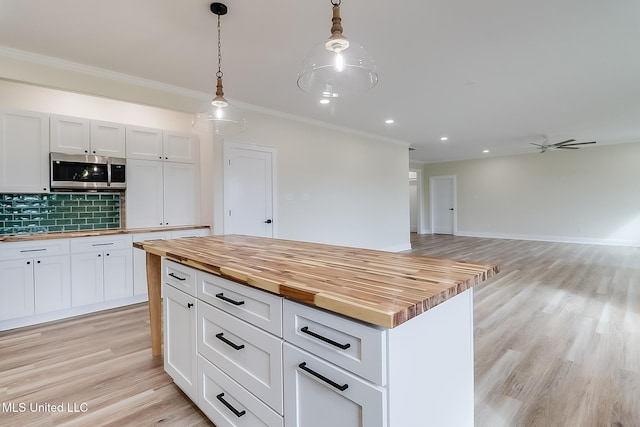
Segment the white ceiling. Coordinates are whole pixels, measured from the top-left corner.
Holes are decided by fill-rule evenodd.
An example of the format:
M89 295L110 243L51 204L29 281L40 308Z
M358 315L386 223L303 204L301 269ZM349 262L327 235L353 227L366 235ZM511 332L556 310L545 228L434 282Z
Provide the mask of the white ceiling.
M341 7L345 36L363 43L377 64L380 83L368 93L324 106L296 86L296 73L306 52L329 35L331 8L330 0L296 0L250 1L228 0L229 13L222 17L222 46L225 93L229 99L405 142L416 148L410 158L427 162L482 157L482 149L490 149L490 156L536 151L530 142L540 142L545 134L552 143L570 138L602 144L640 141L640 2L636 0L386 0L344 0ZM0 0L0 45L41 54L212 94L216 64L216 16L209 11L209 0ZM384 124L386 118L396 119L393 125ZM450 138L445 144L439 140L444 134Z

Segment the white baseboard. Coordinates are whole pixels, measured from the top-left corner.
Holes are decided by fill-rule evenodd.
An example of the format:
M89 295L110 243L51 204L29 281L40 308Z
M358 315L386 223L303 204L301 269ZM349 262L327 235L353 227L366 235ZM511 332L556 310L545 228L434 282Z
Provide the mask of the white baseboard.
M462 231L458 230L455 235L460 236L489 238L515 240L539 241L565 243L591 244L600 245L619 246L640 247L640 241L634 240L605 239L595 238L587 238L572 236L550 236L528 235L497 233L487 233L468 231Z
M0 331L2 331L43 323L77 316L114 308L143 302L148 300L147 294L144 294L135 296L94 304L66 309L52 312L38 314L0 321Z

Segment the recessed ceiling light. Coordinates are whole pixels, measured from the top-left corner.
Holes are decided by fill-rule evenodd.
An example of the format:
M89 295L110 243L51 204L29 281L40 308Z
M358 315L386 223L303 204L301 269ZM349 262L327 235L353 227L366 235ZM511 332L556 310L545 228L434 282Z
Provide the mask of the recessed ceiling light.
M484 153L489 153L489 150L488 149L484 149L483 152Z
M385 120L385 123L388 124L393 124L394 122L394 120L392 119L389 119Z
M321 99L320 102L322 104L326 104L330 103L330 100L328 99Z
M439 139L442 141L447 141L448 139L448 137L447 136L443 136Z

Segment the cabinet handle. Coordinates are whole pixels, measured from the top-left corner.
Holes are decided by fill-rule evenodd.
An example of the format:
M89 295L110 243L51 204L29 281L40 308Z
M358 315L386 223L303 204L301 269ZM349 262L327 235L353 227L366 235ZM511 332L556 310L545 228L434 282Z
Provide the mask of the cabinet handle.
M225 393L221 393L216 396L216 398L222 403L238 417L240 417L246 414L246 410L239 411L236 409L228 402L223 398L224 394Z
M42 249L30 249L20 250L21 253L38 252L46 251L48 249L44 248L40 248Z
M37 264L40 264L42 262L39 260L37 260Z
M215 295L218 298L237 306L245 304L244 303L244 301L236 301L227 297L225 297L223 293L219 293Z
M96 243L92 244L93 247L108 246L112 245L115 243L113 242L109 242L105 243Z
M306 362L302 362L302 363L298 365L299 368L318 378L343 392L345 390L348 388L348 384L345 384L341 385L318 373L307 367L306 366Z
M236 350L240 350L244 348L245 347L244 344L238 345L223 337L223 333L218 333L215 337L222 341Z
M194 306L194 304L192 303L187 303L187 307L190 308Z
M328 338L313 332L309 330L307 326L301 328L300 331L313 337L328 343L341 349L344 350L348 349L350 347L350 343L342 344L339 343Z
M185 281L186 279L187 278L183 278L178 276L173 273L170 273L168 274L169 276L181 281Z
M31 261L27 261L27 263L25 264L30 265L31 263Z

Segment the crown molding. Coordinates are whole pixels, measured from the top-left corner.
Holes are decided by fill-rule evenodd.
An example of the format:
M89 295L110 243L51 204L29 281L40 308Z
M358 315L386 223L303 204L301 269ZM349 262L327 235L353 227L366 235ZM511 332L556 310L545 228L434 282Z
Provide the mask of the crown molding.
M141 87L161 92L180 96L191 99L198 103L209 102L211 94L134 76L44 55L12 48L0 45L0 57L12 59L71 72L87 75L124 84ZM318 120L304 117L242 102L228 97L230 102L242 109L289 120L330 129L337 131L408 147L410 143L405 141L389 138Z

